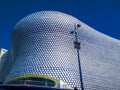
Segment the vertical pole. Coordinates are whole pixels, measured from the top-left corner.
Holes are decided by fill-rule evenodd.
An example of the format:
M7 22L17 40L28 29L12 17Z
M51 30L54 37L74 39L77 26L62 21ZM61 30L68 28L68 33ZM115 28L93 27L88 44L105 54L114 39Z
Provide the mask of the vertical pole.
M77 50L78 60L79 68L80 78L81 86L81 90L84 90L83 84L82 73L81 65L80 58L80 54L79 49L80 49L77 45ZM75 33L75 38L78 45L77 33L77 31L73 32Z

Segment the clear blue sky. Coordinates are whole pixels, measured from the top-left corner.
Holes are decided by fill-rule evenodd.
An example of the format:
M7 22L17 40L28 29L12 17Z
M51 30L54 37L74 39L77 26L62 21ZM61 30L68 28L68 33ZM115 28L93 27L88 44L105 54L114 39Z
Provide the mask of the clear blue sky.
M11 42L11 34L17 22L25 16L37 11L50 10L54 10L59 11L72 15L85 23L99 31L115 38L120 39L120 0L0 0L0 38L0 48L4 48L8 49L12 46L10 46Z

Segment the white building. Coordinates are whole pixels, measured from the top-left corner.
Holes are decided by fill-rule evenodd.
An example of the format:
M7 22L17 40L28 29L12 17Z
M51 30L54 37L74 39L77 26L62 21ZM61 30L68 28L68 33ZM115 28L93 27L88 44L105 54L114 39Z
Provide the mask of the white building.
M1 50L0 48L0 62L2 60L2 56L7 52L7 50L2 48Z

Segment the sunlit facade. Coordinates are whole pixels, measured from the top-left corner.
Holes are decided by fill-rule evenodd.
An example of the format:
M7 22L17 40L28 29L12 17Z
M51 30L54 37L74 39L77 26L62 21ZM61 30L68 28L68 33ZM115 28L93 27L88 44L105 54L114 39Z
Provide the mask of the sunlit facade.
M7 52L7 50L2 48L1 50L0 48L0 62L2 60L2 56Z
M71 89L75 87L81 89L81 76L82 78L83 86L85 90L94 90L92 89L103 90L107 89L110 90L118 90L120 87L120 63L119 65L120 60L120 56L117 55L120 53L119 47L120 49L120 42L117 40L109 37L96 31L90 27L86 25L77 19L69 15L60 12L54 11L43 11L34 13L27 16L18 22L13 31L12 36L12 45L11 49L7 52L6 59L3 61L7 63L0 63L1 67L0 68L0 81L4 84L14 84L27 85L44 86L56 88L64 88ZM81 66L80 65L78 60L80 60ZM82 71L80 73L80 67ZM74 34L77 33L77 36Z

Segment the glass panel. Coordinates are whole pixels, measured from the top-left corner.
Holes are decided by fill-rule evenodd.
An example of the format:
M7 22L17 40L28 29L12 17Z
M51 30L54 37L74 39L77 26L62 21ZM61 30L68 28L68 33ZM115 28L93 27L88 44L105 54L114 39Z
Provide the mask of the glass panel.
M16 84L29 85L35 85L40 86L53 87L55 86L55 82L51 80L43 78L35 78L31 77L33 78L24 78L13 81L12 81L7 84Z

